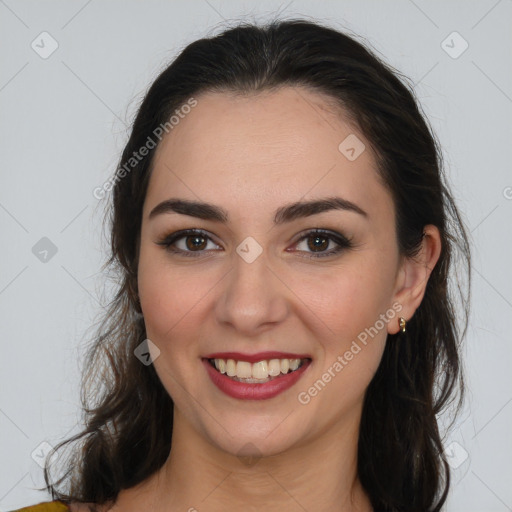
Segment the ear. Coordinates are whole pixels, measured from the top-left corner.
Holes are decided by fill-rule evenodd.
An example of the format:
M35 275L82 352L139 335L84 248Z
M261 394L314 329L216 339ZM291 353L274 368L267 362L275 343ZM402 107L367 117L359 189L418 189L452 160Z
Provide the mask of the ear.
M433 225L428 225L424 227L424 235L420 249L417 255L412 258L403 257L397 276L393 300L393 304L399 303L402 307L396 321L388 323L388 334L396 334L399 330L399 317L403 317L406 321L410 320L421 303L424 296L428 280L440 256L442 247L441 238L438 228Z

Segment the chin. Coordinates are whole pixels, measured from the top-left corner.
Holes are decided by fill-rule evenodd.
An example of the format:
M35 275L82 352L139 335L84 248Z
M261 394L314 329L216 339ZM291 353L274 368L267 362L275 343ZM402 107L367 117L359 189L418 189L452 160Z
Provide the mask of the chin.
M207 424L202 424L203 436L207 437L212 445L231 455L239 457L264 457L277 455L297 446L306 435L305 422L300 420L301 430L297 421L297 415L287 413L273 416L261 415L236 414L231 417L224 416L222 426L208 418Z

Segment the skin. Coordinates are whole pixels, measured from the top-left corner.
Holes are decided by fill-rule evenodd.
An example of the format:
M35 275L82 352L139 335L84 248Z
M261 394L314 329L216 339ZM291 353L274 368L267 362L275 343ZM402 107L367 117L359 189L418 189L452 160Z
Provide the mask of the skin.
M389 191L380 180L370 144L342 112L334 112L324 96L304 88L288 87L248 96L212 92L197 97L198 104L163 140L157 151L143 211L138 286L148 337L162 351L153 363L161 381L175 402L172 453L160 471L138 486L121 492L112 510L126 511L148 509L158 511L193 510L213 512L228 510L304 511L372 511L357 477L357 441L364 393L380 362L388 333L399 332L398 316L410 319L424 296L427 280L441 252L438 228L426 225L422 249L414 261L400 256L396 239L394 205ZM211 352L231 351L253 353L268 350L309 354L313 363L294 386L271 400L238 400L225 395L212 384L200 359ZM290 203L334 196L345 198L366 211L367 217L352 211L332 210L274 226L274 211ZM148 218L153 207L170 198L207 202L222 207L230 215L227 224L169 212ZM204 229L214 238L197 258L174 254L157 243L174 231L193 228ZM297 235L315 228L327 229L351 238L353 246L326 258L316 258L306 239L299 241ZM334 363L347 352L361 333L394 307L401 308L367 344L332 378ZM349 161L337 148L349 134L355 134L367 147L355 161ZM252 263L245 262L235 250L250 235L264 250ZM306 404L299 403L298 394L306 391L331 368L331 380ZM177 246L185 250L185 238ZM338 245L332 240L327 250ZM252 457L249 462L238 454Z

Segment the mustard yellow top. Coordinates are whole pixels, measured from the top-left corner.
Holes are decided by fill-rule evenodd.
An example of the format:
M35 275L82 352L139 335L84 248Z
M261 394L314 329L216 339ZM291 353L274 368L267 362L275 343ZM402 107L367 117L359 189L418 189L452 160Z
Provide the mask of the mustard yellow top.
M53 501L51 502L45 502L20 509L11 512L69 512L69 507L62 502L58 501Z

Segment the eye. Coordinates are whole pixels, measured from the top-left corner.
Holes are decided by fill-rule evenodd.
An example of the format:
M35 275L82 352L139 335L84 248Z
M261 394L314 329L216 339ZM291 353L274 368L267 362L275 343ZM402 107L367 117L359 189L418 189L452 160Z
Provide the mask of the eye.
M308 257L315 258L331 256L353 247L352 241L339 233L321 229L315 229L305 233L299 239L293 246L293 251L309 253ZM189 257L195 257L200 256L207 251L223 250L220 246L214 242L208 233L199 229L188 229L175 232L168 235L155 243L166 248L169 252Z
M182 230L168 235L156 243L159 245L164 246L169 252L181 254L185 256L198 256L205 251L221 249L219 245L215 244L209 235L204 230L190 229Z
M294 250L298 250L302 252L308 252L311 254L306 257L325 257L340 253L340 252L353 246L351 240L342 235L342 234L321 229L315 229L304 234L294 246Z

